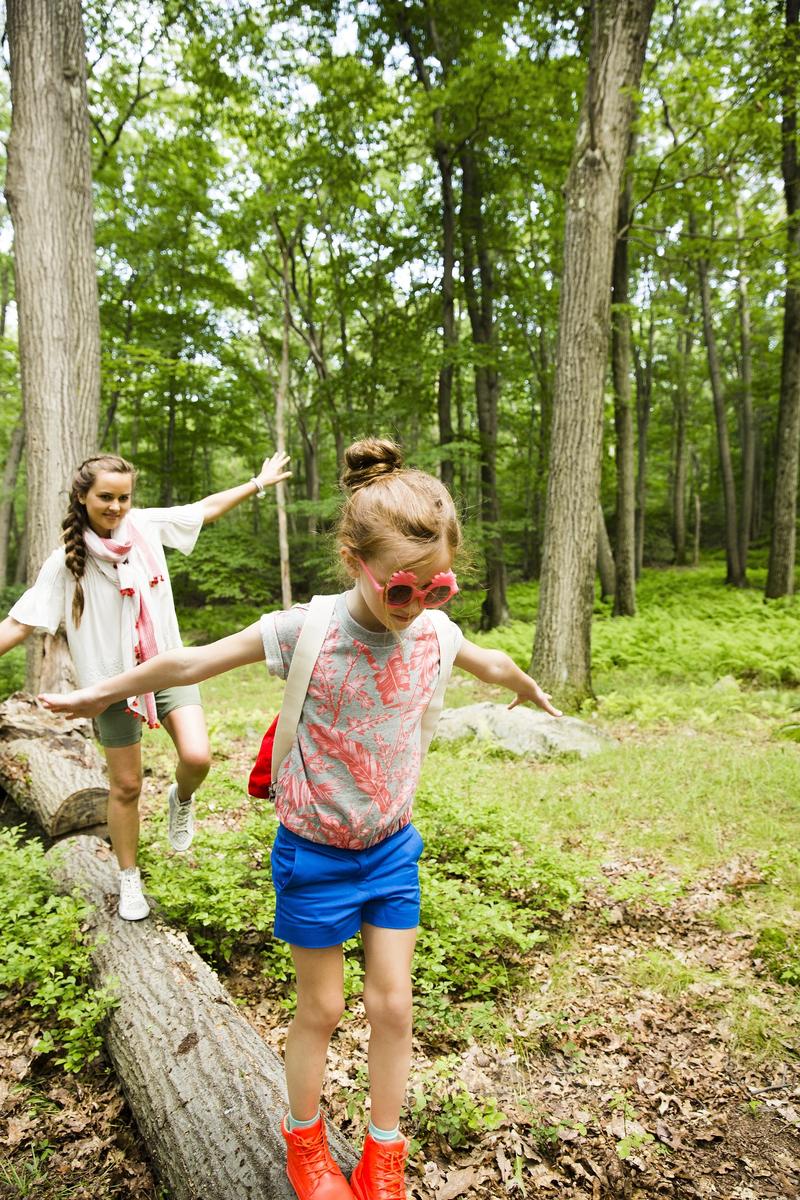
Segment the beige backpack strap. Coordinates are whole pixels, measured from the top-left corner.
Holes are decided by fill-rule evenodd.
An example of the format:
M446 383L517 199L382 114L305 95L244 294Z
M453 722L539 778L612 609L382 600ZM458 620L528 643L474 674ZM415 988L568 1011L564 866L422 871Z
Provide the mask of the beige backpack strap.
M337 595L313 596L292 657L288 674L280 713L274 739L271 766L271 778L274 784L277 780L279 768L292 748L310 680L327 632L337 599Z
M446 690L452 670L454 661L463 640L460 628L439 610L432 610L427 614L433 623L439 644L440 660L439 680L421 722L421 760L425 756L432 740L441 714Z

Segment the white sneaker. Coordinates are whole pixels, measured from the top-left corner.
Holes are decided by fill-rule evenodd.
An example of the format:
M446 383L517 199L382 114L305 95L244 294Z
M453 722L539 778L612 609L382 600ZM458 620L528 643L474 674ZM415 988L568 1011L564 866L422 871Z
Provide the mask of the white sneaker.
M189 849L193 839L194 829L194 794L186 801L180 801L177 783L173 783L168 791L169 815L168 841L172 849L177 852L183 852Z
M142 892L139 868L129 868L120 871L120 891L118 912L121 919L129 921L134 921L146 918L150 912L150 908Z

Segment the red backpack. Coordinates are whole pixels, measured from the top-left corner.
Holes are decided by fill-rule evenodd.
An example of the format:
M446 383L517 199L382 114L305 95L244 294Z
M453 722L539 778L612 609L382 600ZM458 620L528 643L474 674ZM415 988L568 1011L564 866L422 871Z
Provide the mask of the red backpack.
M248 792L251 797L274 800L274 784L281 764L291 750L311 676L326 635L337 597L333 595L312 597L292 658L287 678L281 710L264 734L259 751L249 777Z

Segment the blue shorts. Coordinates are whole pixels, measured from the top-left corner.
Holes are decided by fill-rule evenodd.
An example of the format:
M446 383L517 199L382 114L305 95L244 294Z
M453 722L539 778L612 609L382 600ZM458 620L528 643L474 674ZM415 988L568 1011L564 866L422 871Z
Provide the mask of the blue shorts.
M358 851L316 843L295 834L280 825L271 852L272 873L276 896L275 936L291 944L306 948L324 948L340 944L355 935L364 923L390 929L413 929L419 924L420 902L418 863L424 842L412 823L375 845Z

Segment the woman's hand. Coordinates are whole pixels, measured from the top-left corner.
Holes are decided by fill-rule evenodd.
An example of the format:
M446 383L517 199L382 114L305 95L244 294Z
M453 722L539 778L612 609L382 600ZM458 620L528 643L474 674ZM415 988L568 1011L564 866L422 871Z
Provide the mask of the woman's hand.
M286 452L277 452L265 460L259 472L255 477L261 488L272 486L290 477L292 473L285 469L290 457Z
M105 710L109 702L99 698L93 688L87 688L62 694L43 693L36 698L44 707L67 717L75 717L90 718L98 715Z

